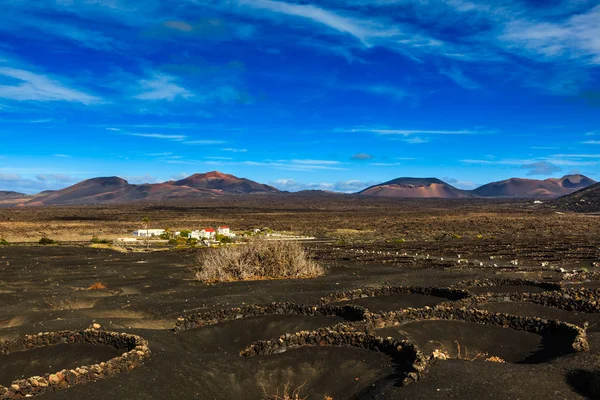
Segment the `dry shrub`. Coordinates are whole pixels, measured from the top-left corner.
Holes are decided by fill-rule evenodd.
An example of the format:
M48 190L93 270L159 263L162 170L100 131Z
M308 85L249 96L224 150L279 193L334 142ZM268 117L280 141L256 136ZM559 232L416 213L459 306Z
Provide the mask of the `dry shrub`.
M300 391L306 382L295 390L290 391L288 384L284 385L283 392L280 396L279 393L279 389L276 394L268 395L265 390L264 386L262 387L266 400L307 400L309 397L301 397ZM333 398L325 395L324 400L333 400Z
M311 278L324 275L327 270L309 257L306 251L298 242L290 241L270 241L262 239L255 239L243 245L221 247L204 251L199 253L196 268L196 278L207 283L232 281L297 278Z
M102 290L107 289L107 286L102 283L103 282L98 281L88 287L88 290Z

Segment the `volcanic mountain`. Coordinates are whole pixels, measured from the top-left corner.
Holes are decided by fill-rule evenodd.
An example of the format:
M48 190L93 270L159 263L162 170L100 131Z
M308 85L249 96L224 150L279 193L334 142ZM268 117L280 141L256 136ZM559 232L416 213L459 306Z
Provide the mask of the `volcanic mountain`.
M214 171L204 174L197 174L181 180L154 184L130 184L124 179L117 177L105 177L86 180L69 187L36 197L20 205L26 206L59 205L106 204L128 203L140 201L153 202L159 202L178 199L187 200L205 196L215 196L233 194L247 194L277 192L275 188L244 179Z
M4 191L0 190L0 207L9 207L23 202L28 200L32 198L32 196L17 192L11 191Z
M225 193L235 194L262 193L270 193L279 192L276 188L263 184L258 183L244 178L238 178L233 175L223 173L216 171L206 173L193 175L184 179L174 182L173 185L190 187L196 189L205 190L207 189L221 191Z
M482 186L472 191L478 196L487 197L504 197L527 198L546 198L557 197L568 194L589 186L595 183L595 181L583 175L575 174L577 175L568 175L561 178L551 178L543 180L515 178L508 179L503 181L493 182Z
M372 186L361 191L357 194L372 196L381 197L416 198L463 198L474 197L468 192L457 188L447 183L436 178L408 178L399 178L380 184Z
M561 209L578 212L595 213L600 212L600 182L593 185L557 199L552 202L551 204Z

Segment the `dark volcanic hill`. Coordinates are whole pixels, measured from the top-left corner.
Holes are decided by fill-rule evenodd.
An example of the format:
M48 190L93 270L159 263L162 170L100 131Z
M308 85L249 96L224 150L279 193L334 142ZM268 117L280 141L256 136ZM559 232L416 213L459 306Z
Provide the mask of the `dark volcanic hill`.
M568 194L589 186L595 183L595 181L583 175L568 175L561 178L551 178L543 180L515 178L508 179L503 181L493 182L482 186L472 191L478 196L487 197L505 197L528 198L546 198L557 197Z
M11 191L4 191L0 190L0 201L3 200L8 200L21 198L26 197L28 197L28 195L22 193Z
M133 185L121 178L113 177L95 178L83 181L67 188L36 196L32 199L27 199L20 205L29 206L54 205L111 204L139 202L140 201L153 202L159 202L173 200L188 200L206 196L215 196L233 194L245 194L279 192L274 188L246 179L233 176L214 171L204 174L197 174L179 181L170 181L162 183Z
M32 198L33 196L13 191L0 191L0 207L10 207L17 204L24 202Z
M594 213L600 212L600 182L593 185L557 199L550 204L564 210L579 212Z
M399 178L380 184L372 186L361 191L357 194L372 196L381 197L416 198L463 198L474 197L468 192L457 188L447 183L436 178Z
M280 192L276 188L263 184L258 183L244 178L238 178L232 175L223 173L216 171L213 171L201 174L195 174L187 178L172 183L177 186L185 186L197 189L207 189L220 191L233 194L264 193L269 193Z

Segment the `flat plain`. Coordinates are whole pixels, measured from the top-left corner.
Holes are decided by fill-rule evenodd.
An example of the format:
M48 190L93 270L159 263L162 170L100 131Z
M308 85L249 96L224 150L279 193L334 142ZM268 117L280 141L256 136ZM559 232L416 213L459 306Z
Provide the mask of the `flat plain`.
M598 309L600 278L600 216L564 212L524 200L407 200L328 195L291 195L209 198L198 204L157 204L0 209L0 236L12 244L0 247L0 340L12 341L31 333L86 329L96 322L104 330L137 334L148 341L152 354L141 366L113 377L42 395L49 399L181 399L263 399L297 390L299 398L368 399L446 399L451 398L504 399L593 398L600 375L600 313ZM325 315L284 312L244 315L176 332L172 329L180 317L274 302L311 306L326 304L361 307L375 314L436 306L486 310L510 315L558 320L587 328L588 351L555 351L570 338L456 319L433 318L363 329L370 335L406 340L416 345L427 358L436 349L447 353L447 359L432 359L416 383L400 384L404 366L385 352L351 346L290 346L284 350L245 358L239 353L255 342L340 324L362 328L359 321L342 312ZM126 252L90 247L91 236L113 239L139 228L145 216L154 228L186 229L228 224L237 232L263 227L317 237L305 245L315 259L330 269L326 275L315 279L241 282L207 285L195 280L192 269L197 252L211 249L180 249ZM112 347L57 345L0 356L0 385L9 386L13 380L107 360L115 356ZM413 289L378 295L334 296L339 292L384 287ZM465 291L468 301L425 290L433 287ZM36 245L42 235L59 241L59 245ZM573 299L573 307L560 303L542 299ZM105 289L87 290L94 282L103 282ZM506 362L485 361L492 355Z

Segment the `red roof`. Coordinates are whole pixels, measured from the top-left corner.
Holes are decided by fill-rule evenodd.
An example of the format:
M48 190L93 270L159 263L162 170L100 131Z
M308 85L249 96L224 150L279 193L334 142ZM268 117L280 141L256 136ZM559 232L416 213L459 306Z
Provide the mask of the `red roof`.
M229 229L229 226L222 226L220 227L218 228L220 229Z
M214 232L216 231L212 228L205 228L204 231L207 232Z

